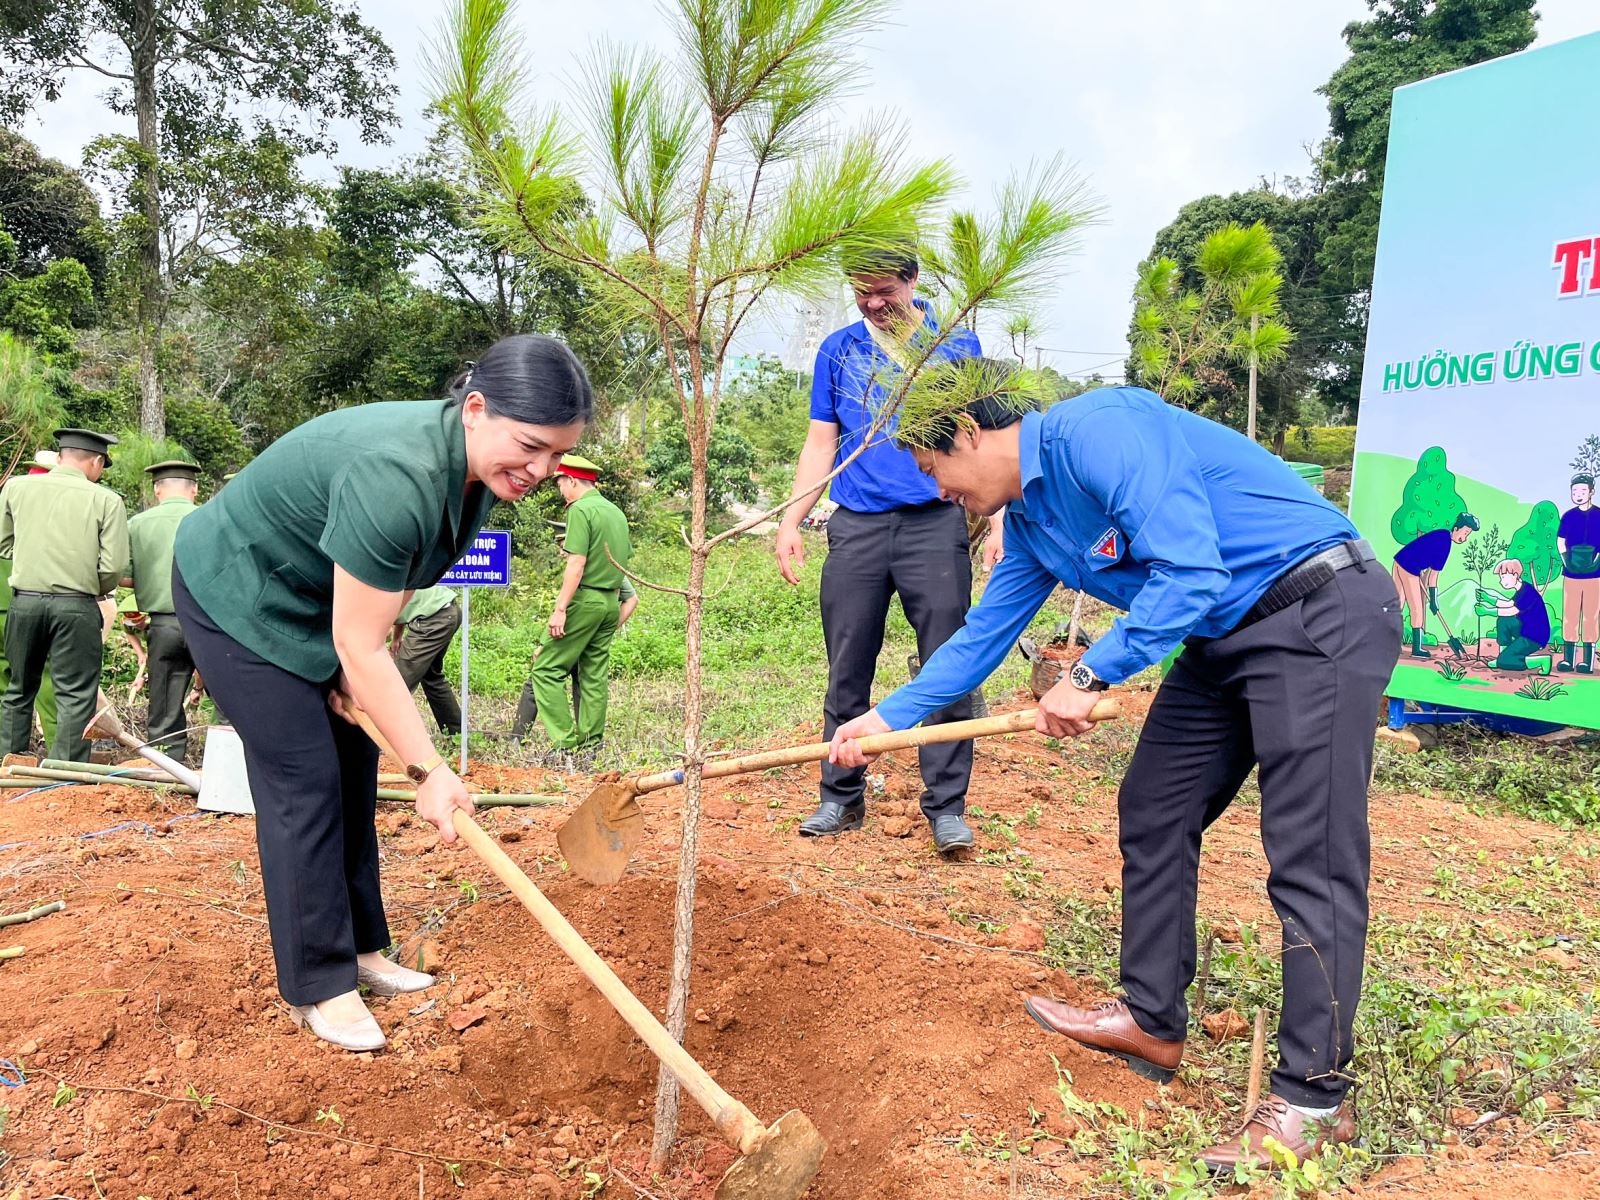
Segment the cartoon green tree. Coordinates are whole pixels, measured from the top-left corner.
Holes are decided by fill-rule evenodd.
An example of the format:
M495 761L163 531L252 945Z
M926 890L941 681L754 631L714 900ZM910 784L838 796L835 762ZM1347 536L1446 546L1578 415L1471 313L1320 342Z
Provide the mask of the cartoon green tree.
M1465 502L1457 492L1456 477L1447 467L1446 453L1443 448L1436 446L1426 450L1419 456L1416 470L1404 486L1401 504L1391 518L1391 533L1397 543L1404 546L1422 534L1434 530L1451 528L1457 516L1467 511Z
M1524 569L1524 578L1532 583L1542 592L1561 573L1562 563L1557 544L1557 533L1560 521L1560 509L1551 501L1541 501L1534 506L1527 522L1511 536L1508 555L1520 561Z

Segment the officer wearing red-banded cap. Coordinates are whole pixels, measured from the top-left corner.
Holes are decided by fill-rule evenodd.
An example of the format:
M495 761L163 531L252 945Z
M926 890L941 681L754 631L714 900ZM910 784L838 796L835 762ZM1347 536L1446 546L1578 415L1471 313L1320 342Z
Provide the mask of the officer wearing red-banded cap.
M564 455L557 469L557 482L567 507L566 549L568 557L558 598L535 655L528 686L554 748L561 750L594 749L603 735L607 708L610 647L618 627L625 566L633 553L625 515L596 488L600 468L585 457ZM579 715L575 718L565 692L565 681L576 670Z

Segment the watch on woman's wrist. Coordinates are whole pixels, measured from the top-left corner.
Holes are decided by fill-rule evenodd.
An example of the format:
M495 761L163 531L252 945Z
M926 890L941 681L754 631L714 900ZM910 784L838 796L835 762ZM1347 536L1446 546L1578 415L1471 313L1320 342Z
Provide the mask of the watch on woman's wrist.
M1077 690L1095 692L1107 690L1109 684L1097 677L1091 668L1080 660L1072 668L1068 676L1069 681Z
M414 764L408 764L405 768L405 772L410 779L419 785L424 782L433 771L444 764L445 760L441 755L436 753L422 763Z

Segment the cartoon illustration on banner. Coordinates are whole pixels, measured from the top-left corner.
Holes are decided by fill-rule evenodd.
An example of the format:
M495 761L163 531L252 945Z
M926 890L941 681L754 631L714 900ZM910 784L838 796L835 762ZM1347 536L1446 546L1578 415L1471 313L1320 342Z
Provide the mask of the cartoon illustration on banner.
M1402 614L1402 644L1391 697L1600 729L1600 509L1595 503L1600 467L1600 211L1600 165L1559 149L1600 121L1600 100L1579 78L1600 69L1600 35L1591 35L1415 84L1396 92L1359 421L1351 512L1391 573ZM1517 172L1485 172L1482 166L1491 147L1519 146Z

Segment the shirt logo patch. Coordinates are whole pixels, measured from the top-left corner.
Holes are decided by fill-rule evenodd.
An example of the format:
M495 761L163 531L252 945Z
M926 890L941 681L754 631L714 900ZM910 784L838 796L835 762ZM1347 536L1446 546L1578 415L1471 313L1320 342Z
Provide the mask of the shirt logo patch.
M1106 531L1095 543L1091 552L1092 556L1109 561L1115 561L1119 559L1122 553L1120 537L1118 532L1114 527Z

